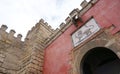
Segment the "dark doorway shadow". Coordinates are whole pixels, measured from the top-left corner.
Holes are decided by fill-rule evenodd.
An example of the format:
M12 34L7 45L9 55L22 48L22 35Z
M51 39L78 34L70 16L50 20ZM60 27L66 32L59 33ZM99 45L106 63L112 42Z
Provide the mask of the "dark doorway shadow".
M83 58L82 61L81 66L82 64L81 69L82 67L82 73L85 74L120 74L120 60L114 52L107 48L101 47L98 47L94 48L88 51Z

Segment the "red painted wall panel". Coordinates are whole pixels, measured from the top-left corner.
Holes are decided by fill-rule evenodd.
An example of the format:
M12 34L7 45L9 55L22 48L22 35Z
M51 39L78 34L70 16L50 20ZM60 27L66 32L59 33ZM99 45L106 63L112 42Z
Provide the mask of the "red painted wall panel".
M73 47L72 42L71 35L77 28L73 25L72 25L63 33L52 43L45 49L45 53L44 68L44 74L69 74L69 72L68 72L71 66L70 63L71 56L69 54L71 49L72 51ZM112 25L112 24L116 26L116 28L110 33L114 33L120 30L120 0L99 0L97 3L82 16L83 21L86 22L92 15L101 27L102 28L106 28ZM79 23L79 26L85 24L83 23Z
M70 51L73 47L72 46L72 42L70 34L76 29L76 26L75 28L73 24L71 27L70 25L70 28L63 33L62 34L62 35L57 38L51 45L50 44L46 50L45 48L45 59L44 70L44 74L68 74L68 71L70 67L69 61L70 59L70 54L69 56Z
M98 23L99 23L102 28L111 26L112 24L116 26L116 29L120 30L120 0L99 0L89 11L85 13L82 17L84 20L85 21L89 19L87 18L90 18L91 16L95 16L94 17Z

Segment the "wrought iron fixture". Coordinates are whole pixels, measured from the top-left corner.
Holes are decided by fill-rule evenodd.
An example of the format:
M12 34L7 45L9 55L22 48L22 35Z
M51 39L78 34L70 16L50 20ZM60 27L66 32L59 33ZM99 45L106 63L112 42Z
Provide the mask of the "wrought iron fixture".
M80 18L78 14L76 15L72 18L73 25L74 24L77 28L78 24L78 21L83 22L81 16Z

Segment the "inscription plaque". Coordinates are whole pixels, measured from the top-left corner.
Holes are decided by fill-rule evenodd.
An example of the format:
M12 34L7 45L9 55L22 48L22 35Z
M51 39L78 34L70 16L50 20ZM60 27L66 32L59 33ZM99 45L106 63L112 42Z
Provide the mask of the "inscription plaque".
M93 35L100 30L100 28L98 24L96 23L95 19L91 18L93 19L91 19L84 25L74 33L72 35L73 45L76 46L80 44L89 38Z

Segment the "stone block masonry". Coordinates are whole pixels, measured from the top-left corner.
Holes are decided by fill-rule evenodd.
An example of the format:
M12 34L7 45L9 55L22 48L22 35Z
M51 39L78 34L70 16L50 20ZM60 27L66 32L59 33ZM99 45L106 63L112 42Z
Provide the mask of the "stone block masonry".
M25 39L25 41L21 41L22 35L20 34L18 34L16 38L14 35L16 32L14 30L10 30L9 33L7 32L6 31L8 27L6 25L2 25L0 29L0 74L42 74L43 70L44 56L44 52L43 48L45 48L45 45L43 43L46 39L47 38L52 34L55 32L42 18L28 33Z

